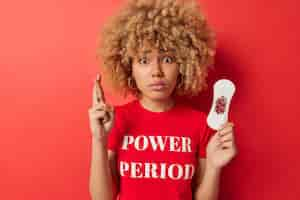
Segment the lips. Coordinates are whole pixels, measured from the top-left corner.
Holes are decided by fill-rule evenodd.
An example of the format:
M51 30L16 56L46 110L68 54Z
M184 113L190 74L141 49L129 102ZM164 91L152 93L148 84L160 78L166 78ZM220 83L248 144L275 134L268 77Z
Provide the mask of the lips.
M165 82L161 81L160 82L156 82L148 85L151 87L158 86L165 86L166 85Z
M159 91L163 90L167 87L166 86L165 82L161 81L160 82L156 82L149 85L149 87L152 89L150 90Z

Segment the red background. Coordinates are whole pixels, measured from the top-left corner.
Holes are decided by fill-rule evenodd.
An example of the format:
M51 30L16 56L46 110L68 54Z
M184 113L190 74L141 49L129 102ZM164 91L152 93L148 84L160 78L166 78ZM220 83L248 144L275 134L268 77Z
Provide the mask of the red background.
M91 91L94 77L98 69L95 58L96 35L100 27L107 17L120 5L120 1L70 1L66 0L56 1L47 0L41 1L34 0L20 1L13 0L0 2L0 36L1 111L0 120L1 126L0 153L0 199L18 200L22 199L35 200L71 199L76 200L89 199L88 184L91 143L88 122L88 109L91 104ZM191 102L202 109L209 110L212 83L219 78L230 78L238 87L231 106L230 119L235 123L235 131L239 154L223 171L221 182L220 200L284 199L293 200L300 195L298 187L300 163L298 158L299 130L296 119L300 112L298 104L300 87L298 74L300 65L298 56L300 31L298 22L299 16L297 10L299 3L295 0L246 0L242 1L202 0L203 9L217 34L218 40L217 60L216 65L210 76L210 90ZM113 95L110 89L103 83L107 100L112 104L119 104L132 100Z

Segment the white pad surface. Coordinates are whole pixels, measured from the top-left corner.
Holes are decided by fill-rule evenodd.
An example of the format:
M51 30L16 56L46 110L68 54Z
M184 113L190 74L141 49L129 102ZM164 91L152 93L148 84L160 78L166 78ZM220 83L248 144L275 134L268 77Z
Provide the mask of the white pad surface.
M215 83L213 89L214 89L213 96L213 101L212 106L208 115L207 120L208 126L213 129L216 130L220 129L222 125L228 121L228 115L230 103L233 95L234 95L235 91L235 87L234 83L227 79L221 79L216 82Z

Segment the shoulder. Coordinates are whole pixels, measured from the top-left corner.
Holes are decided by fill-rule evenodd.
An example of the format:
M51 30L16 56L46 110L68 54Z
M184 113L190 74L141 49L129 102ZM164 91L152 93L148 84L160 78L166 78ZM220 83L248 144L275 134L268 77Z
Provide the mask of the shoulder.
M118 115L123 118L127 118L125 117L129 115L128 114L134 111L135 109L136 111L136 100L134 100L132 101L118 105L114 105L114 109L117 116Z
M117 105L114 106L115 110L117 110L123 112L130 109L135 107L136 103L136 100L132 100L132 101L125 103Z
M189 118L190 119L201 120L199 121L203 120L206 120L207 116L207 113L205 111L198 109L191 105L186 103L180 103L179 105L180 109L179 109L181 114L185 117Z

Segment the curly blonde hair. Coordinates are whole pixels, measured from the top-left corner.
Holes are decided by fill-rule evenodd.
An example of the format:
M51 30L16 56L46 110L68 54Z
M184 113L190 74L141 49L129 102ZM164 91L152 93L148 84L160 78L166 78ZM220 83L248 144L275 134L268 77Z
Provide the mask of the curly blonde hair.
M175 59L179 67L180 79L182 80L176 86L174 93L180 96L192 96L196 95L201 91L207 88L206 78L208 74L209 66L214 65L214 60L216 45L215 34L208 25L206 19L201 12L199 4L194 0L129 0L125 6L119 11L118 15L113 16L104 26L97 41L97 59L99 59L104 74L108 79L113 87L117 91L122 93L126 98L128 91L136 96L136 91L128 84L128 80L132 78L131 71L132 60L137 54L145 39L154 47L159 49L168 50L172 49L175 53Z

